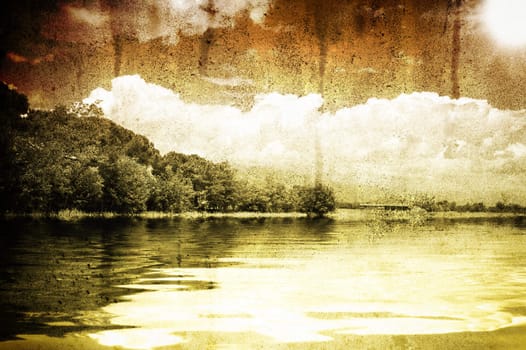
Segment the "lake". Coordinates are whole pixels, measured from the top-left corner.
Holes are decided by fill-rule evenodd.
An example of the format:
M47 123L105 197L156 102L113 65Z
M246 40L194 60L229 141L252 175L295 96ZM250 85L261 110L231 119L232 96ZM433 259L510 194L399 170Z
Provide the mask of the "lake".
M0 349L152 349L158 347L165 349L435 349L526 348L526 221L525 217L434 219L420 224L385 221L372 217L361 220L349 219L258 218L146 219L135 218L89 219L74 221L12 219L0 221L2 253L0 260Z

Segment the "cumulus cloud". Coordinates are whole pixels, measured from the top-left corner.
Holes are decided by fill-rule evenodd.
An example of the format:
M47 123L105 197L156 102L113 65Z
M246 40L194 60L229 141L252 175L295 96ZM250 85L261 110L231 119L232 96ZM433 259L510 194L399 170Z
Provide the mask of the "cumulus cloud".
M186 103L174 92L156 85L147 83L138 76L124 76L113 80L111 92L101 88L94 90L85 102L99 101L107 117L124 126L149 137L162 152L175 151L186 153L195 153L217 161L228 160L237 163L248 163L260 165L283 165L310 162L304 157L312 157L311 152L301 145L307 138L312 140L313 136L314 115L323 102L319 95L311 95L300 97L293 95L270 94L257 96L254 106L248 113L234 107L218 105L202 105Z
M418 190L449 193L486 192L494 197L505 191L515 191L517 195L525 195L515 186L523 180L526 161L526 111L507 111L494 108L485 101L466 98L454 99L427 92L403 94L391 100L373 98L363 104L341 109L333 113L319 113L323 100L320 95L312 94L306 96L286 95L275 93L256 96L252 109L246 112L232 106L188 104L175 92L144 81L138 76L125 76L113 80L111 91L95 89L86 102L98 100L108 118L151 139L162 152L174 151L186 153L195 153L216 161L226 160L239 165L260 165L312 173L315 161L315 138L319 136L325 178L338 182L351 182L355 184L395 186L404 191Z

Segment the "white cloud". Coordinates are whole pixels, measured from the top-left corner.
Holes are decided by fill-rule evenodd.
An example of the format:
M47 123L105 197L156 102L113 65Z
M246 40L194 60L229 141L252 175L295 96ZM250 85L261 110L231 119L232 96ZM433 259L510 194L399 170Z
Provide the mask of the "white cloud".
M233 87L247 85L252 85L254 84L253 80L239 77L221 78L217 77L213 77L203 76L205 77L200 77L204 80L216 85L223 86Z
M53 39L74 42L94 43L111 41L115 35L122 35L135 38L142 42L162 38L168 43L175 44L181 35L201 35L209 28L225 28L234 26L236 18L242 15L247 15L255 23L262 24L272 0L217 0L213 1L201 0L132 0L116 2L110 6L107 1L97 0L84 6L72 5L63 5L57 13L51 15L48 22L44 25L43 34Z
M468 198L468 193L486 192L495 197L504 191L515 191L515 195L525 195L514 189L519 178L523 180L526 161L526 111L505 111L494 108L485 101L466 98L454 99L427 92L403 94L391 100L373 98L365 103L331 113L318 112L323 102L321 95L300 96L275 93L256 96L252 110L244 112L234 107L218 105L201 105L185 102L173 91L146 82L137 76L125 76L113 80L111 91L99 89L93 91L89 100L101 100L101 106L108 118L151 139L162 152L174 151L186 153L196 153L215 161L227 160L235 164L262 165L294 170L312 174L314 165L315 134L319 135L326 178L341 182L369 185L385 185L398 186L400 191L427 191L443 193L461 192ZM512 177L503 177L503 171Z
M506 149L506 151L508 151L512 153L515 159L516 158L522 158L526 156L526 145L522 143L516 143L509 145Z
M65 5L64 9L69 15L69 16L77 21L86 23L93 26L101 26L105 24L109 19L107 14L102 13L99 11L95 11L91 9L77 7L70 5Z
M122 5L112 11L123 24L122 29L128 34L136 35L139 40L146 41L161 37L172 43L176 43L180 35L196 35L204 33L209 28L221 28L234 26L236 17L245 13L256 23L262 23L264 16L270 5L271 0L217 0L209 2L205 0L148 0L135 3Z

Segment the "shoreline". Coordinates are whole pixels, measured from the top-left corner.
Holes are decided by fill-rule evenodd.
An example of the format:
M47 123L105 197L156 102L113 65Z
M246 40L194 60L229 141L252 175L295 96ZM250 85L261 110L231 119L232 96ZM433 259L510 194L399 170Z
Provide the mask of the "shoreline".
M526 213L496 212L462 212L452 211L428 212L422 209L414 209L406 211L396 211L368 209L339 209L334 212L327 215L327 217L336 220L347 220L351 221L370 220L385 220L400 221L417 219L418 222L437 220L474 219L514 218L517 217L526 217Z
M92 218L99 219L131 218L148 219L199 219L218 218L247 219L282 218L297 219L301 218L305 219L310 217L307 214L298 212L281 212L277 213L263 212L195 212L197 211L177 213L148 211L132 214L108 212L97 212L91 213L74 210L63 210L57 213L31 213L27 214L13 213L5 213L0 215L1 219L53 219L63 221L73 221ZM368 221L373 220L404 221L418 218L419 222L436 220L475 219L490 219L507 218L526 217L526 213L494 212L458 212L454 211L440 212L427 212L423 210L397 211L362 209L339 209L321 218L338 221ZM320 218L312 218L315 220Z
M4 219L18 219L22 218L33 219L51 219L63 221L72 221L90 218L99 219L131 218L148 219L173 219L177 218L186 219L227 218L247 219L268 218L307 218L307 214L296 212L283 212L279 213L257 212L199 212L195 211L178 213L166 212L147 211L138 213L93 212L92 213L75 210L63 210L57 213L8 213L0 214L0 217Z

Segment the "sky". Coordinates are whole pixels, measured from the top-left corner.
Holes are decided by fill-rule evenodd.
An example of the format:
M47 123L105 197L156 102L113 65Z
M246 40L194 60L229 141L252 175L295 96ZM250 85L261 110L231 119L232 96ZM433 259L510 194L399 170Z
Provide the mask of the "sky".
M2 47L0 78L28 96L33 108L48 108L81 100L100 103L108 118L150 138L163 153L174 151L197 154L213 160L226 160L238 166L257 165L312 175L315 158L321 158L323 179L346 189L347 199L360 201L387 193L428 192L447 199L526 202L523 184L526 179L526 24L523 20L526 6L522 0L140 0L28 1L7 1L0 25Z

